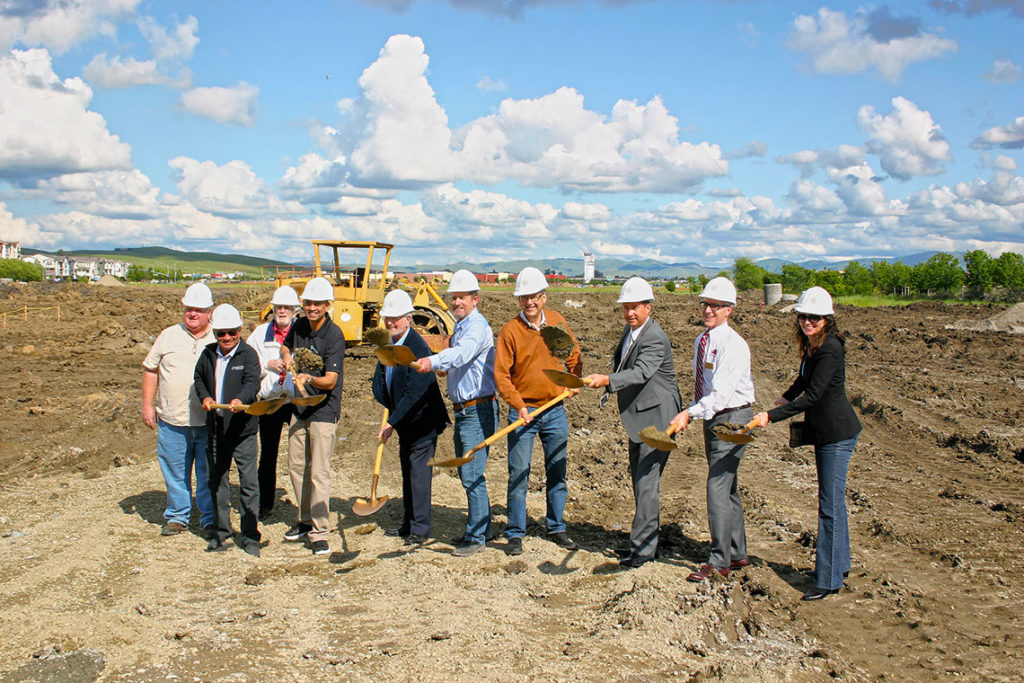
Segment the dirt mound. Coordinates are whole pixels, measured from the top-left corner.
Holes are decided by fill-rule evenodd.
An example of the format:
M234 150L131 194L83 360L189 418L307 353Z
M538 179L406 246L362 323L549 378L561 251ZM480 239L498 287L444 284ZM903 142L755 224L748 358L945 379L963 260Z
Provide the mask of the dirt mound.
M945 327L949 329L958 329L980 331L988 331L1007 332L1013 334L1024 334L1024 303L1019 303L983 320L958 320L954 323Z
M105 274L98 279L95 283L91 283L99 286L120 287L127 286L121 280L109 274Z
M164 495L153 433L141 423L138 406L142 359L156 333L180 319L182 287L92 287L41 283L0 287L5 308L59 303L62 316L41 312L8 327L0 341L0 553L0 678L16 680L76 665L102 680L528 680L681 678L685 680L1015 680L1024 664L1024 627L1017 603L1024 588L1024 427L1024 353L1016 337L956 328L957 320L1020 324L1021 307L922 305L869 309L838 307L839 324L847 331L848 391L865 427L851 463L848 490L854 566L843 592L814 605L798 600L810 583L816 525L816 481L813 449L789 447L785 425L758 430L739 473L752 566L702 585L687 583L684 577L706 559L705 461L699 427L680 434L662 481L661 558L634 571L620 571L613 551L626 543L633 507L625 436L613 404L599 408L599 392L585 391L567 402L570 425L567 524L582 549L566 553L544 537L544 476L538 448L529 482L529 526L522 557L508 558L500 538L469 559L452 558L450 539L464 531L465 496L455 470L435 471L432 540L416 551L381 533L402 515L397 444L387 445L378 493L394 499L371 518L352 515L353 500L369 493L380 410L369 393L375 358L368 348L351 349L345 361L344 398L333 467L331 556L313 559L306 547L281 541L295 517L285 457L279 460L279 503L265 524L262 557L256 561L238 549L208 555L196 521L186 535L159 537ZM767 407L788 386L797 368L791 316L759 306L760 293L743 294L732 321L750 343L758 406ZM584 372L606 371L623 323L615 293L551 292L548 305L565 315L583 350ZM672 340L680 386L689 392L693 340L702 328L695 297L658 293L654 313ZM499 441L486 470L497 531L504 522L508 456ZM268 301L273 287L215 287L215 299L252 311ZM481 308L495 330L518 311L514 296L484 292ZM450 431L439 440L439 455L454 455Z

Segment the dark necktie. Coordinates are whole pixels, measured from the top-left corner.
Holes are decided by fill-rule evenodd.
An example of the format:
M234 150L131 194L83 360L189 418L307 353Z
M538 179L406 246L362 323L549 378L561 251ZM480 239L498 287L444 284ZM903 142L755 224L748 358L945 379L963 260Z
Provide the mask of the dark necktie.
M709 331L706 331L701 337L699 343L695 361L695 376L694 403L700 402L704 395L703 372L704 368L706 351L709 337Z

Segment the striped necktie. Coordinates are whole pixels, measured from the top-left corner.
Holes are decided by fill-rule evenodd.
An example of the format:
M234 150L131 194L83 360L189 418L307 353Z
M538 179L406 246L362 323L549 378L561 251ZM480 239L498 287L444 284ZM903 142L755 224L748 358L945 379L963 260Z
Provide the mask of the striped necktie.
M710 332L706 330L704 334L701 335L695 360L695 376L694 403L700 402L704 395L704 387L703 376L706 351Z

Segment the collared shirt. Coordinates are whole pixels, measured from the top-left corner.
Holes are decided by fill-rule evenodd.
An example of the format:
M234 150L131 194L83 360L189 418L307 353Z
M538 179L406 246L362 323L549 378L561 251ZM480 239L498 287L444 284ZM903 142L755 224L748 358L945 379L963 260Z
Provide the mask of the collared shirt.
M531 329L539 331L543 327L547 324L546 319L545 311L543 309L541 312L541 317L539 325L535 325L530 322L522 311L519 314L519 316L527 326Z
M229 363L233 358L239 347L237 343L226 356L219 345L216 350L215 375L215 394L214 399L216 403L223 404L223 389L224 379Z
M702 368L704 397L688 408L691 418L709 420L719 412L726 409L754 403L755 399L749 347L743 338L725 322L710 330ZM694 365L697 360L697 351L702 333L694 342Z
M385 382L389 392L391 391L391 384L394 367L390 366L385 366ZM398 341L392 341L392 345L403 345L408 336L410 327L406 329L405 333L401 337Z
M156 412L165 423L181 427L200 427L206 425L206 415L193 389L195 366L205 346L215 341L212 329L208 327L205 333L197 337L192 335L182 322L163 330L158 336L142 364L147 370L157 372L158 378Z
M280 349L291 327L284 330L278 330L273 320L258 326L249 336L246 343L255 349L260 357L261 369L261 386L258 398L266 398L272 395L281 393L287 386L282 382L280 374L269 370L267 364L272 360L280 359Z
M624 344L616 371L621 368L632 346L636 341L639 336L650 320L649 317L642 325L635 329L631 328L630 333Z
M494 377L494 337L488 322L478 309L474 309L469 315L456 323L448 348L429 357L433 370L448 372L447 385L448 394L453 403L463 403L484 396L493 396L496 391Z

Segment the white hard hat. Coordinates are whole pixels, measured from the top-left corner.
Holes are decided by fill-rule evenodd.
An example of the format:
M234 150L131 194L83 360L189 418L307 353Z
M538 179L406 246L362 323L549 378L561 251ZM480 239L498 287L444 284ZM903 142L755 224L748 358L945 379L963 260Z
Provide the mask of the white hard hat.
M224 303L218 306L214 309L211 318L211 327L216 330L232 330L242 327L243 322L239 312L233 305Z
M802 292L794 308L797 313L822 316L833 315L834 311L832 298L828 292L823 288L818 286L814 286Z
M736 288L730 280L724 277L715 277L709 281L700 294L700 299L708 299L725 302L731 305L735 305L737 300L737 295Z
M212 308L214 304L212 293L208 286L203 283L195 283L188 287L185 294L181 300L184 305L193 308L202 308L207 309Z
M286 285L278 288L275 292L271 301L271 305L276 306L291 306L296 307L300 305L298 295L292 287Z
M385 296L380 314L381 316L393 318L401 317L412 313L414 309L412 301L408 293L403 290L397 289L391 291Z
M534 267L526 267L517 275L514 292L514 296L532 295L542 291L549 286L544 275L541 271Z
M460 269L454 273L448 285L447 292L477 292L480 288L479 283L475 275L468 270L464 269Z
M334 296L333 288L328 280L323 277L313 277L305 286L300 299L311 301L334 301Z
M621 289L617 303L632 303L652 301L654 298L654 293L650 284L645 279L635 276L626 280Z

